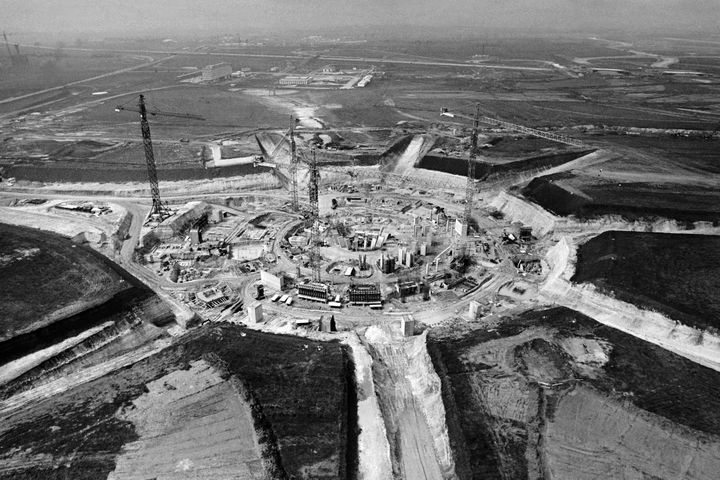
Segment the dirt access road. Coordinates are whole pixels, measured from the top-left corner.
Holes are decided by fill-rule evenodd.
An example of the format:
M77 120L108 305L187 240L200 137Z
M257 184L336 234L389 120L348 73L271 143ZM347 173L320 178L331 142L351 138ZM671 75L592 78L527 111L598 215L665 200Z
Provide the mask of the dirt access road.
M440 382L429 358L425 345L425 335L409 338L398 337L396 332L391 332L388 328L370 327L363 337L369 344L369 350L373 358L373 375L390 442L394 478L408 480L435 480L455 478L453 457L450 448L445 421L445 412L440 393Z

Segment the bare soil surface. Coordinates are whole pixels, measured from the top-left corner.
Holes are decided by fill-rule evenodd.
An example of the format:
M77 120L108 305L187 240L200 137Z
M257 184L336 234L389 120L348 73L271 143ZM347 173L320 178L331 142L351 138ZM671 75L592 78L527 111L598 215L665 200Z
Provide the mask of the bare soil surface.
M185 479L205 479L228 478L259 480L267 477L258 440L254 428L251 406L213 367L202 361L191 362L189 370L176 371L147 384L148 392L135 399L132 404L118 413L119 417L132 422L139 436L138 440L124 446L114 471L108 476L109 480L132 480L140 478Z
M347 457L346 447L348 423L348 406L356 402L348 393L347 382L353 378L348 370L346 348L338 344L257 332L230 325L204 327L189 334L178 343L154 355L89 382L77 384L69 390L55 390L47 399L18 403L11 397L3 401L0 417L0 477L9 479L56 478L99 479L115 470L119 478L145 478L133 476L156 468L168 475L157 478L204 478L201 472L224 468L220 457L232 460L224 466L245 478L256 478L262 470L272 478L345 478ZM257 442L247 439L247 407L250 411ZM222 419L233 411L237 412L232 428ZM263 468L258 467L255 443L259 445ZM191 444L208 446L191 453ZM202 367L201 359L213 368Z
M720 393L720 377L718 373L654 345L600 324L576 312L562 307L500 318L489 324L471 323L461 327L433 329L429 338L429 350L443 383L443 396L447 409L448 426L459 478L628 478L713 478L720 463L720 418L715 407Z
M0 276L2 283L0 290L0 308L2 312L0 324L0 340L6 340L105 302L117 294L133 287L131 282L90 249L80 246L62 236L29 228L0 224Z
M685 234L668 234L610 231L593 238L578 248L576 270L572 282L589 282L617 298L642 307L659 311L687 325L703 329L720 327L720 298L717 294L720 284L720 236Z
M603 160L585 168L577 168L564 172L537 177L523 189L523 194L544 208L559 215L587 219L610 215L619 215L630 221L660 217L689 222L701 221L720 222L720 196L717 186L720 181L716 151L717 139L711 140L699 134L687 137L667 134L639 134L635 135L607 135L600 140L606 146Z
M402 479L437 479L454 478L454 464L444 423L444 409L439 393L439 382L425 351L425 335L406 339L396 338L386 329L371 326L365 335L373 361L372 367L380 408L382 412L390 444L393 478Z
M659 183L645 183L648 175L639 174L633 178L624 174L624 178L632 181L619 183L610 178L591 177L572 173L559 173L533 179L523 191L524 195L552 213L564 216L572 215L581 219L590 219L610 215L618 215L630 221L642 219L665 218L688 222L705 221L717 223L720 219L720 193L709 185L703 185L704 180L693 186L689 180L683 183L669 183L681 179L665 176L667 181Z

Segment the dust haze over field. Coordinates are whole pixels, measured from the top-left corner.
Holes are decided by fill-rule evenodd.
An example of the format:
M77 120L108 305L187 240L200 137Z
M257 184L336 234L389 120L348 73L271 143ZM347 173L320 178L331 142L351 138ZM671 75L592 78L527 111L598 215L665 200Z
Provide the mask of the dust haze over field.
M87 32L123 33L142 32L149 36L161 33L193 33L263 31L267 34L282 35L283 31L314 30L320 31L345 27L381 26L390 27L435 27L451 37L464 27L480 27L493 31L521 31L535 33L584 30L596 32L605 30L648 31L681 31L716 30L716 2L709 0L460 0L446 2L438 0L369 0L360 2L349 0L207 0L203 1L183 0L108 0L101 2L89 0L35 0L29 1L5 0L3 10L3 27L13 31L36 31L76 33Z

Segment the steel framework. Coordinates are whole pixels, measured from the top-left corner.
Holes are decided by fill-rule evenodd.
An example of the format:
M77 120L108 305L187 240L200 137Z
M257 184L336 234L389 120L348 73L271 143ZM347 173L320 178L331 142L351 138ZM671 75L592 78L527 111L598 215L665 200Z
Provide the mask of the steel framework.
M308 188L310 208L311 233L310 264L312 271L312 280L315 282L321 282L321 273L320 256L318 248L319 238L319 199L318 195L319 191L319 174L318 170L315 150L313 148L312 153L312 159L310 165L310 176Z

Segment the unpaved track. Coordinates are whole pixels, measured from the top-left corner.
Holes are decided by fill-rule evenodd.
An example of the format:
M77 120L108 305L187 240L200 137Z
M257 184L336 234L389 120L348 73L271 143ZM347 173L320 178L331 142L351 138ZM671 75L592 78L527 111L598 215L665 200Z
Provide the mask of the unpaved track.
M386 373L388 383L385 387L383 394L388 396L387 403L392 406L390 411L386 410L385 415L390 415L395 426L401 473L400 477L406 480L425 479L437 480L442 478L441 470L434 452L432 436L424 419L419 414L420 406L414 397L406 373L410 366L409 362L402 345L382 344L375 347Z
M380 409L373 382L372 366L373 360L355 333L347 339L347 344L351 347L355 366L358 402L358 422L360 431L358 440L359 448L359 465L358 480L387 480L392 478L392 466L390 456L390 448L385 427Z
M440 395L440 382L425 349L425 335L409 338L398 337L386 329L371 327L366 333L365 338L370 344L373 357L373 374L393 454L394 478L408 480L438 480L455 478L454 465L445 423L445 412ZM424 356L419 353L424 350Z

